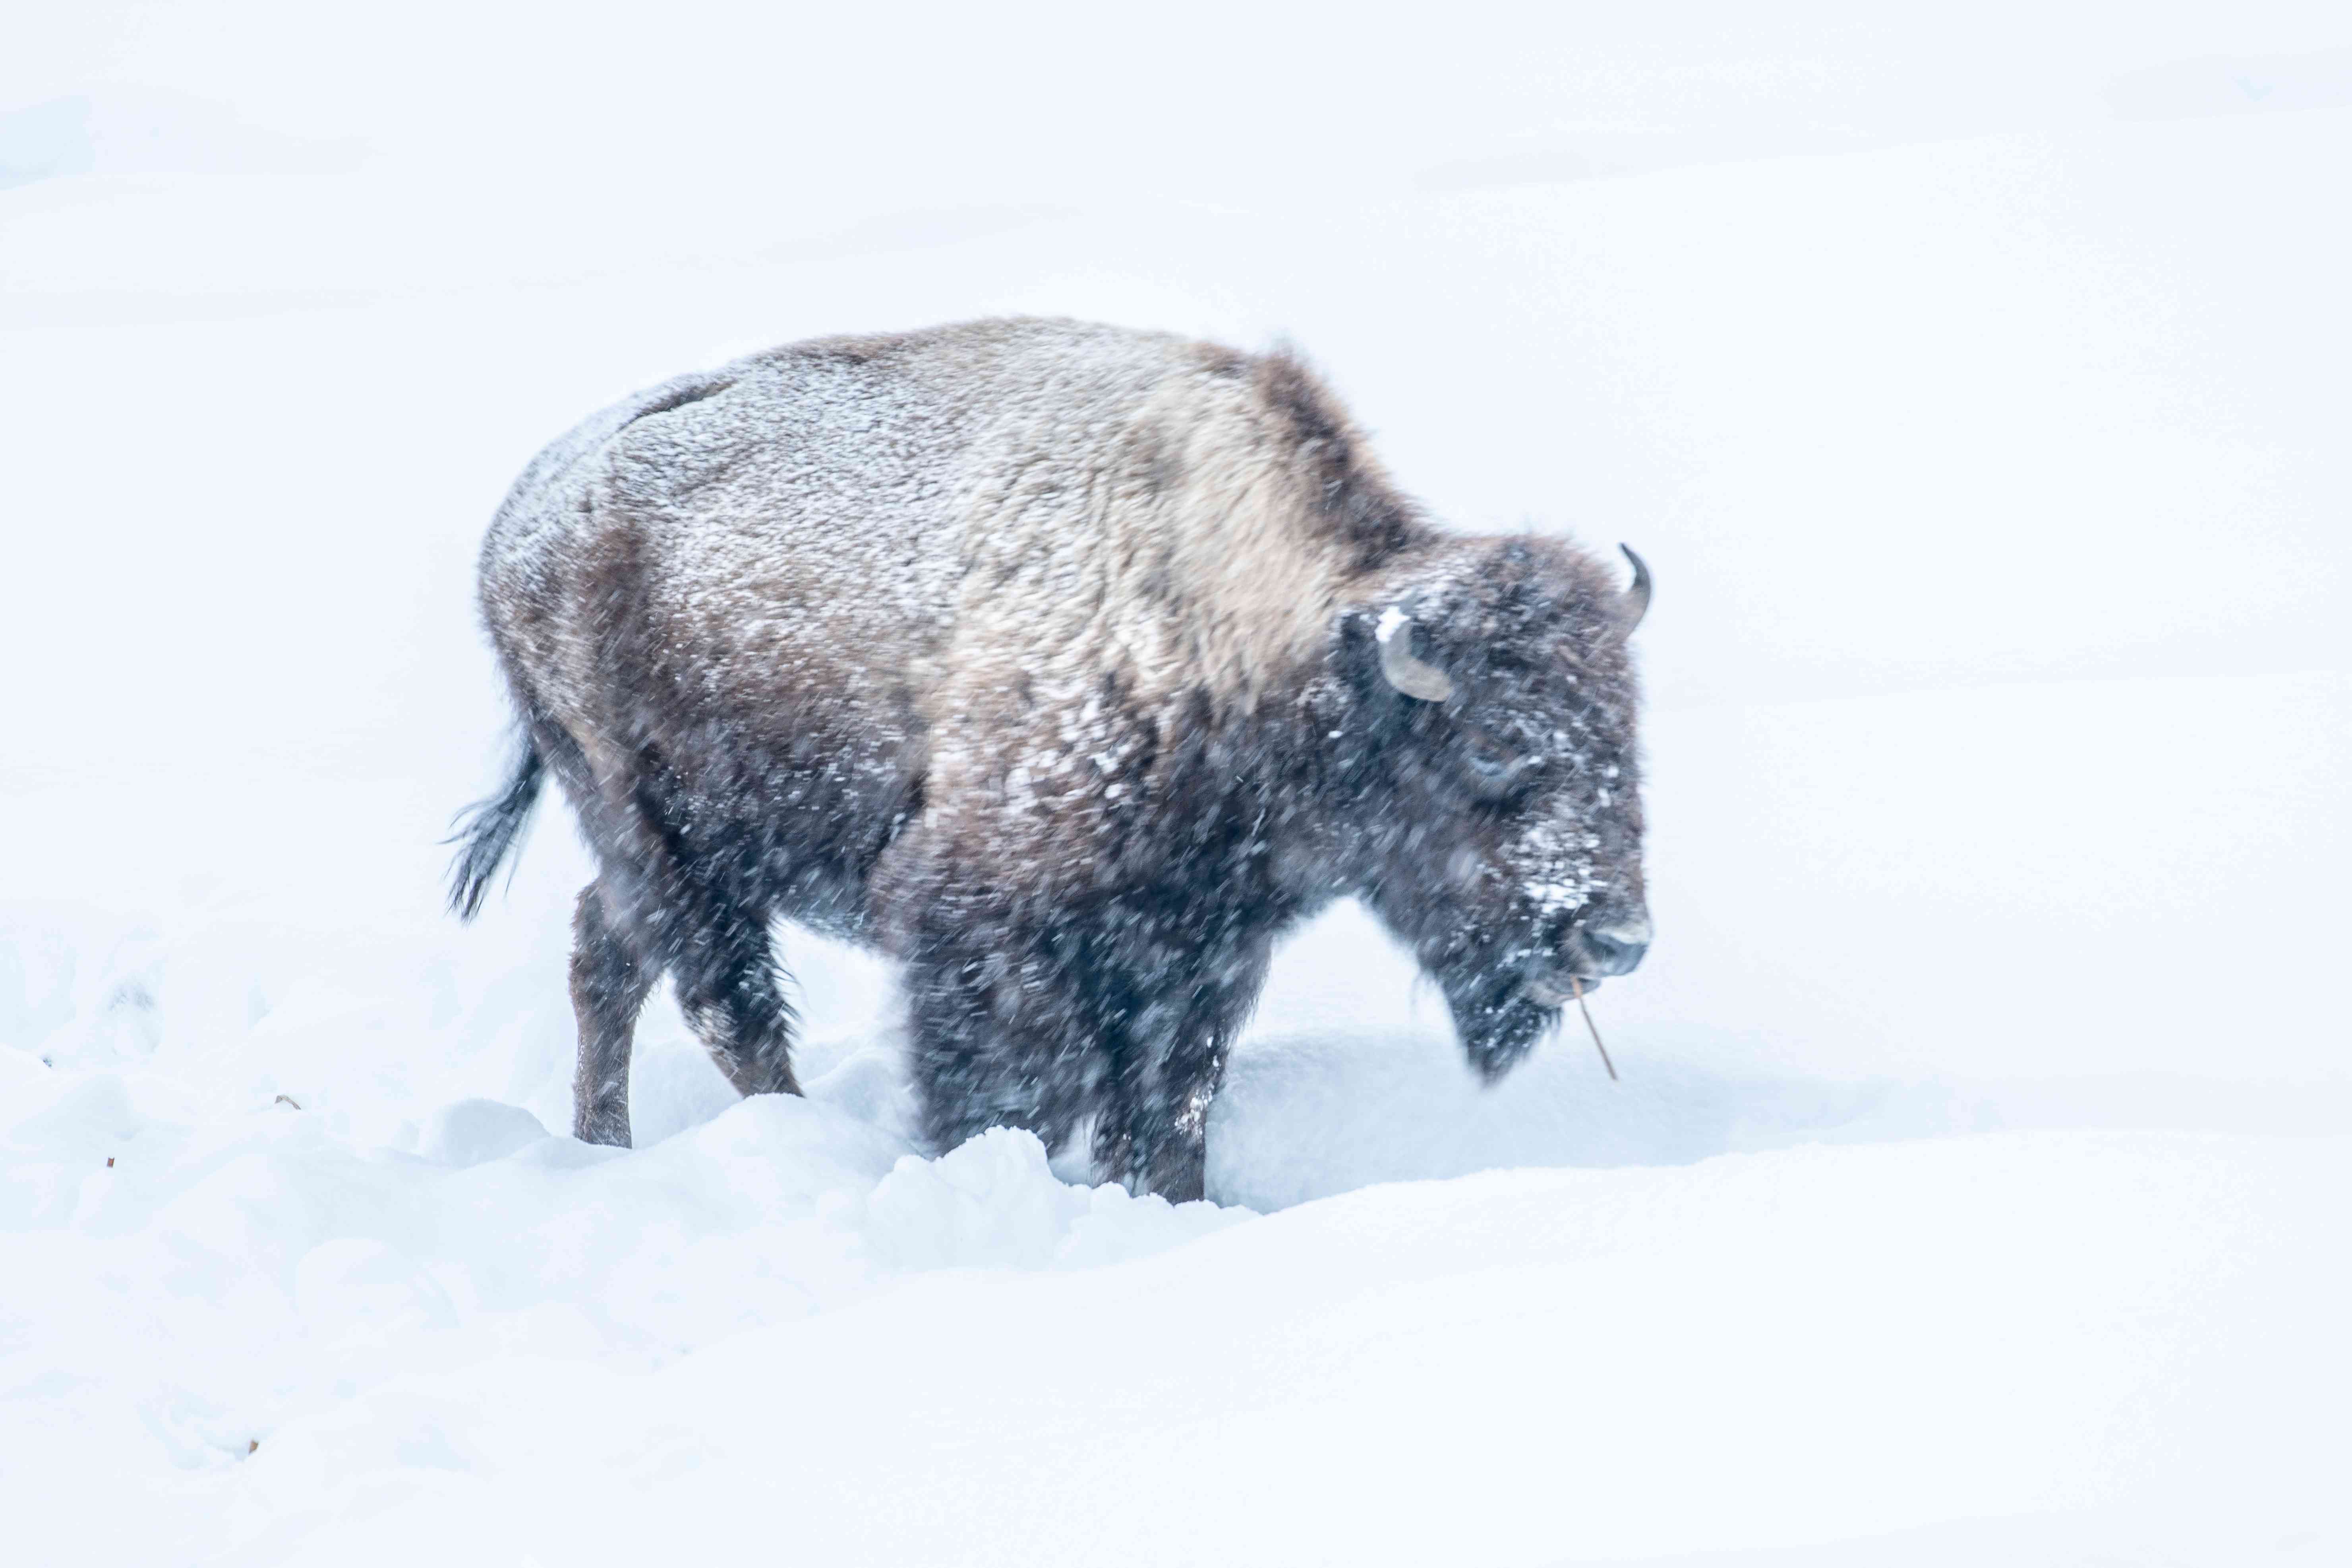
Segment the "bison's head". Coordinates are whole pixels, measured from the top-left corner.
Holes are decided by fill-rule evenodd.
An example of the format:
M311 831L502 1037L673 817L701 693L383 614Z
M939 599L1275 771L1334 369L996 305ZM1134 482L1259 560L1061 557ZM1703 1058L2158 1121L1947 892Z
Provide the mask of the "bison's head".
M1635 734L1637 691L1626 642L1649 602L1649 574L1635 555L1630 588L1583 552L1557 541L1526 538L1457 548L1441 568L1393 584L1381 603L1359 607L1345 630L1368 721L1367 767L1380 781L1365 796L1359 880L1370 904L1412 947L1445 994L1471 1063L1490 1079L1508 1070L1559 1018L1575 981L1588 990L1638 965L1651 940L1641 855L1643 826Z

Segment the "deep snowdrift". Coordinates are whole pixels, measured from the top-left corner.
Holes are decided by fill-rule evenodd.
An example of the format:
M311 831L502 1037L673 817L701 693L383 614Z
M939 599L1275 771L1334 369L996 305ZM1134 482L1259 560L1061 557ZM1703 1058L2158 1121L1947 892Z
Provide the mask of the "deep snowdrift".
M18 1066L5 1089L22 1116L0 1144L12 1358L40 1368L12 1385L1 1498L48 1562L602 1562L774 1552L830 1563L1540 1562L1837 1540L1992 1516L2004 1561L2163 1546L2168 1561L2242 1562L2301 1533L2342 1545L2341 1443L2279 1441L2352 1397L2339 1197L2352 1180L2352 1141L2169 1134L2010 1134L1719 1158L1676 1168L1507 1173L1368 1190L1267 1216L1063 1185L1026 1134L993 1133L931 1163L824 1099L750 1100L654 1148L621 1154L549 1137L515 1108L473 1100L444 1110L414 1154L357 1152L288 1106L195 1124L111 1074L72 1083ZM1988 1525L1911 1537L1905 1562L1971 1561Z

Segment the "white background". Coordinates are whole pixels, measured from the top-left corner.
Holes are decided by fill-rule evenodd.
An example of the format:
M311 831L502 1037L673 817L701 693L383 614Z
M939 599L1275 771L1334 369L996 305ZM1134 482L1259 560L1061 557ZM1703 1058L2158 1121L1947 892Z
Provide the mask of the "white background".
M1013 310L1297 343L1328 373L1404 484L1455 525L1628 540L1653 563L1659 594L1642 640L1659 933L1640 973L1595 1002L1626 1083L1565 1035L1491 1092L1470 1083L1434 998L1354 911L1306 933L1278 964L1213 1128L1212 1197L1265 1208L1488 1168L1586 1165L1601 1188L1531 1173L1509 1201L1634 1205L1647 1182L1748 1183L1766 1206L1881 1199L1890 1235L1971 1289L2030 1298L2050 1276L2026 1228L1905 1226L1971 1192L2145 1239L2147 1250L2018 1321L2022 1405L1937 1414L1933 1390L1870 1419L1970 1436L1932 1497L1891 1483L1734 1510L1717 1529L1654 1489L1729 1496L1734 1450L1604 1489L1587 1534L1536 1506L1527 1479L1442 1511L1478 1556L1520 1563L1832 1542L1977 1518L2073 1511L2012 1538L1937 1536L1955 1552L2126 1551L2135 1498L2185 1496L2186 1436L2254 1374L2198 1381L2285 1298L2214 1306L2212 1259L2340 1259L2343 1134L2352 1126L2340 976L2352 851L2352 31L2339 6L1872 5L1110 11L213 5L18 7L0 52L0 1115L23 1157L0 1252L0 1355L22 1358L23 1441L0 1434L0 1495L108 1559L311 1552L354 1562L381 1509L468 1510L487 1562L535 1537L521 1459L485 1439L435 1474L509 1477L505 1490L403 1491L418 1462L399 1441L351 1459L342 1480L269 1478L328 1450L305 1423L392 1421L384 1381L460 1365L493 1381L519 1344L600 1376L649 1332L627 1310L575 1342L479 1290L502 1225L584 1224L584 1203L660 1227L682 1200L650 1162L705 1160L712 1237L801 1282L788 1311L740 1275L682 1272L680 1351L842 1307L834 1333L983 1310L845 1220L875 1264L824 1289L773 1210L724 1197L801 1163L862 1204L903 1148L888 973L791 934L826 1137L882 1139L858 1158L772 1107L730 1109L665 999L647 1016L636 1085L640 1145L683 1138L534 1188L522 1217L396 1231L327 1194L415 1194L536 1159L569 1121L564 910L585 871L558 808L549 810L504 900L469 930L439 914L448 816L494 783L504 721L475 625L471 555L511 475L541 443L618 394L683 369L802 336ZM1282 1489L1177 1489L1225 1555L1307 1562L1328 1519ZM1607 1280L1622 1300L1690 1302L1745 1244L1697 1189L1665 1275ZM174 1478L179 1502L115 1540L52 1510L102 1468ZM1732 1335L1688 1434L1803 1420ZM2217 1562L2295 1508L2314 1436L2273 1411L2278 1499L2221 1488ZM1486 1214L1486 1187L1384 1188L1339 1201L1332 1237ZM869 1382L838 1393L839 1419L880 1420L902 1491L1014 1484L988 1465L902 1445ZM1772 1256L1849 1303L1886 1286L1884 1258L1796 1223ZM1561 1357L1590 1348L1699 1376L1656 1315L1572 1329ZM131 1207L79 1185L112 1139L181 1152ZM1822 1408L1957 1352L1820 1352ZM1271 1264L1232 1235L1162 1254L1239 1297L1268 1289ZM1084 1552L1084 1538L1019 1520L954 1536L1027 1561ZM2137 1346L2113 1374L2146 1442L2092 1411L2082 1343ZM1079 1392L1045 1423L1164 1435L1163 1395L1090 1409ZM1381 1296L1382 1331L1451 1345L1462 1303ZM419 1351L432 1311L348 1279L430 1278L466 1353ZM1965 1335L1985 1318L1924 1275L1888 1310ZM546 1273L529 1310L604 1311L609 1279ZM2025 1429L2077 1446L2012 1476L1979 1458ZM1054 1184L1010 1153L967 1221ZM1103 1257L1176 1240L1214 1216L1103 1221L1125 1239ZM2330 1377L2293 1330L2265 1331L2278 1377ZM1284 1427L1284 1445L1345 1446L1375 1415ZM1635 1420L1641 1380L1562 1399ZM1351 1561L1439 1540L1394 1525L1352 1541ZM352 1332L377 1337L370 1371L327 1365ZM1560 1459L1548 1422L1493 1452ZM2344 1278L2302 1276L2296 1300L2342 1303ZM221 1173L249 1155L275 1173L232 1192ZM944 1261L1026 1267L1007 1242ZM312 1349L288 1373L261 1348L288 1335Z

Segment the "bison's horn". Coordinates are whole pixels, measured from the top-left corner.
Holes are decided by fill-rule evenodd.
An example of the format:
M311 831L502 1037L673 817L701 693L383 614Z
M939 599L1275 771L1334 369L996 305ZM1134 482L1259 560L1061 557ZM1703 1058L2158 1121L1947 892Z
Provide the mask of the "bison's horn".
M1624 595L1623 604L1624 629L1629 636L1645 616L1652 595L1652 578L1645 563L1631 547L1621 542L1620 549L1631 563L1633 573L1633 580Z
M1377 626L1382 672L1390 683L1402 694L1424 701L1442 702L1452 697L1454 688L1449 677L1441 669L1416 658L1410 650L1412 619L1393 605L1384 612Z

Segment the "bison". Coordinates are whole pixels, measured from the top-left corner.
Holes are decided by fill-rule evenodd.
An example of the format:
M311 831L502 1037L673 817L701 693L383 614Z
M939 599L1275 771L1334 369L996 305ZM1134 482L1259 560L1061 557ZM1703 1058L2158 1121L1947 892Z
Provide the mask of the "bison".
M741 1093L793 1092L793 1015L771 936L779 919L873 946L900 963L922 1132L941 1151L998 1124L1090 1153L1097 1176L1180 1200L1202 1195L1206 1113L1280 934L1336 898L1360 899L1441 986L1472 1068L1498 1078L1557 1022L1573 986L1631 972L1649 943L1630 635L1650 599L1649 573L1630 549L1631 586L1562 540L1446 533L1393 486L1337 398L1297 358L1071 321L993 320L908 333L810 340L670 381L599 413L535 458L498 511L480 556L480 607L520 718L520 757L504 790L463 816L451 904L470 918L551 772L571 802L599 870L578 900L570 987L580 1029L574 1134L625 1145L631 1035L650 986L667 973L690 1025Z

